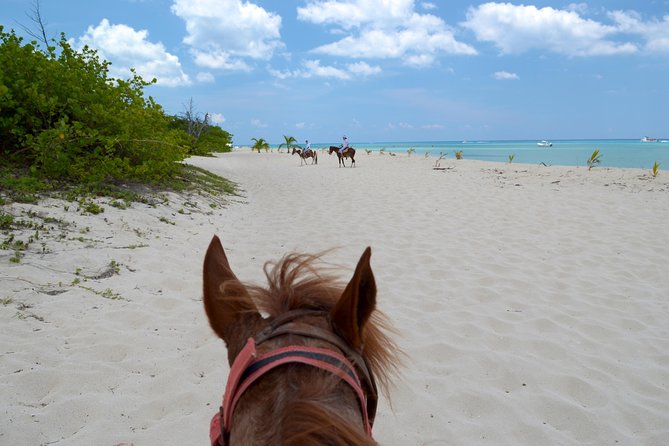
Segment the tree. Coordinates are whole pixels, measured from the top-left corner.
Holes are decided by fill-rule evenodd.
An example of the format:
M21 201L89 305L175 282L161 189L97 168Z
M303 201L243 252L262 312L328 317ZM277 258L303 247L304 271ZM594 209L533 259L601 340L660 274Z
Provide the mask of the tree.
M259 154L262 148L263 149L267 152L268 151L270 147L269 143L262 138L252 138L252 142L253 140L255 142L253 146L252 147L252 151L257 150Z
M31 14L26 14L28 18L32 21L37 28L36 32L29 27L21 25L25 32L36 40L41 42L45 45L45 49L49 49L49 40L46 33L46 24L43 19L41 13L40 8L40 4L39 0L35 0L31 9Z
M204 118L201 118L199 114L195 110L192 97L191 97L187 105L184 105L185 109L183 117L186 122L186 131L190 138L190 154L197 154L197 147L201 136L209 130L209 114L205 113Z
M293 147L301 147L296 144L297 140L292 136L283 135L285 142L279 145L278 148L280 151L281 147L286 146L289 154L291 149Z

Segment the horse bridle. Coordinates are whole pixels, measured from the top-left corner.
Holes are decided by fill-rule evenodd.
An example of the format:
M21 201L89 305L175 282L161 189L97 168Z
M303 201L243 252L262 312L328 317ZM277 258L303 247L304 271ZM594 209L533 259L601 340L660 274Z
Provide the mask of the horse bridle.
M297 321L296 319L311 316L325 317L329 320L329 312L323 310L299 309L286 312L272 319L267 327L258 333L255 337L249 338L245 346L235 359L228 376L222 407L219 412L212 418L210 428L211 446L229 446L232 415L240 397L256 380L269 371L283 364L294 363L305 364L325 370L341 379L351 386L360 401L366 433L371 437L378 399L376 383L365 359L362 354L351 347L337 334L322 328ZM324 341L336 347L341 353L325 348L291 345L274 349L261 355L257 354L256 347L266 341L284 335L295 335Z

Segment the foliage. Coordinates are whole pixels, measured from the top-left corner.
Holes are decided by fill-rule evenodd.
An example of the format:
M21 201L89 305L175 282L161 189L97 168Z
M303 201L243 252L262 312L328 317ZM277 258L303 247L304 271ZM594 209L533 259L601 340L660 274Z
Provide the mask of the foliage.
M194 155L205 156L212 153L225 152L230 152L232 145L232 135L219 127L214 125L206 125L199 134L190 134L188 129L192 126L187 117L172 116L170 124L170 128L184 132L181 143L188 147L188 155Z
M415 152L415 148L409 148L407 151L408 157L409 157Z
M462 150L458 150L460 151L455 151L454 154L456 159L459 160L463 159L463 157Z
M26 44L13 31L6 33L0 25L0 151L4 165L25 167L30 176L36 179L65 180L84 184L106 181L133 179L155 182L172 177L182 169L180 162L187 154L186 138L183 131L170 127L170 120L152 98L144 98L143 89L156 81L147 82L133 72L131 79L124 80L109 78L108 73L110 63L99 58L96 51L86 47L79 51L75 50L62 33L59 41L45 50L40 49L35 41Z
M512 163L515 157L515 154L510 154L508 157L508 162L511 163Z
M599 149L595 149L593 153L591 155L587 162L589 169L587 170L590 170L597 164L601 162L601 158L602 156Z
M257 150L259 154L261 150L261 149L266 151L267 153L269 150L270 146L268 142L265 139L261 138L252 138L252 141L254 141L254 145L252 147L252 151Z
M291 148L295 147L296 148L302 148L298 145L297 144L297 139L292 136L283 135L284 139L284 143L279 144L278 149L280 150L284 146L286 147L289 153L291 152Z
M654 178L659 174L659 169L661 165L661 163L658 163L656 160L653 165L651 173Z

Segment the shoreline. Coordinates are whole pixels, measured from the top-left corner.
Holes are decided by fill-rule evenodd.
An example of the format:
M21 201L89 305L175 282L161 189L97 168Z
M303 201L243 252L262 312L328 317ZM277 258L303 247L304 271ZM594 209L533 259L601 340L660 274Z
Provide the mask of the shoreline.
M336 156L320 156L318 165L301 165L298 156L251 152L245 149L211 158L192 158L187 161L239 184L241 196L227 198L225 207L211 207L205 196L169 193L169 202L155 207L134 202L129 209L116 209L103 198L95 200L105 211L96 215L79 211L75 204L51 199L37 205L11 204L2 208L38 225L23 228L15 240L38 235L18 263L10 263L12 252L0 250L1 295L0 371L6 378L0 386L0 400L6 415L0 423L0 442L10 444L61 442L65 444L207 444L209 418L218 408L228 370L224 345L208 327L201 300L201 264L207 244L215 233L220 237L239 279L263 285L262 264L292 251L314 253L334 248L326 257L347 278L364 247L371 246L380 307L400 334L395 338L409 357L388 401L381 398L373 435L382 445L525 444L662 444L669 436L669 371L667 367L669 308L666 304L669 256L669 176L663 170L655 179L641 169L544 166L446 159L440 163L444 170L432 170L435 159L401 156L360 156L356 168L338 168Z
M501 163L507 162L510 155L515 156L518 163L556 165L574 167L586 165L594 150L598 149L602 155L601 167L633 168L651 169L654 163L658 163L660 171L669 169L669 144L661 140L657 142L649 143L638 140L614 140L551 140L551 147L539 147L536 140L464 141L420 141L359 143L352 146L362 154L369 149L375 155L381 152L386 154L405 155L412 149L413 156L424 156L437 157L442 153L448 158L455 158L454 151L461 151L465 159L471 159ZM314 143L312 147L320 149L329 145ZM277 151L277 144L271 147Z

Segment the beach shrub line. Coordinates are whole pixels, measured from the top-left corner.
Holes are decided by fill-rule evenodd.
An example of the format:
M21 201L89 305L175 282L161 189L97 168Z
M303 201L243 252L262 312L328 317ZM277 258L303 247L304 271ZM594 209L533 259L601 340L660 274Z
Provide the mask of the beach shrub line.
M180 162L190 155L203 155L230 150L232 135L208 123L208 114L203 119L193 111L192 101L184 116L169 116L153 98L145 96L144 89L155 83L155 79L146 81L134 72L129 79L116 79L109 76L110 63L100 58L95 50L86 47L76 51L63 34L47 48L41 48L36 41L26 42L12 30L8 32L0 25L0 170L3 174L0 189L14 201L35 202L38 193L76 184L80 193L99 188L113 189L118 183L131 182L170 186L182 173L186 165Z

